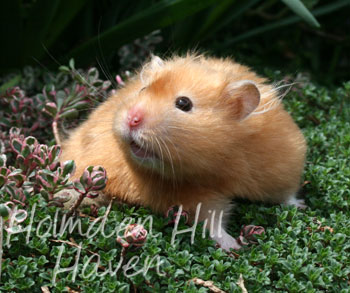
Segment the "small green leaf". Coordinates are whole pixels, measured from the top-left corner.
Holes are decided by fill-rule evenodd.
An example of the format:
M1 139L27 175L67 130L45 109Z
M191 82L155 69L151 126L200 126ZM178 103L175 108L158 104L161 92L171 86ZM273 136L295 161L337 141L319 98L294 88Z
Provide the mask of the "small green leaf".
M17 139L13 139L12 142L11 142L14 149L16 151L19 153L21 152L22 148L22 143Z
M69 67L63 65L59 67L59 71L66 72L64 73L69 73L70 71Z
M6 165L7 158L5 154L1 154L0 157L0 167L5 167Z
M9 209L6 205L2 204L0 204L0 216L4 218L8 217L9 215Z
M29 145L33 145L37 144L37 142L36 138L32 136L27 136L29 137L26 137L24 141L25 141L25 143Z
M28 145L24 145L23 150L22 148L21 155L25 158L27 158L31 152L30 147Z
M73 185L75 190L78 191L78 192L84 194L82 193L86 193L86 191L83 185L80 181L75 181Z
M62 176L65 177L66 175L74 173L75 169L75 162L72 160L68 160L70 161L67 161L63 163L63 167Z
M72 57L69 61L69 67L73 70L75 70L75 62L73 58Z
M49 193L44 189L43 188L40 192L40 193L45 200L48 201L49 201Z
M293 12L299 16L304 20L311 25L316 27L320 27L320 25L313 15L311 13L304 5L301 0L283 0L281 1L290 8Z
M7 82L1 86L0 87L0 94L6 92L7 89L8 91L8 89L18 85L21 80L21 75L17 75L15 76Z
M60 118L71 118L69 119L76 118L78 116L79 112L75 109L73 109L65 111L60 114Z
M62 108L63 103L64 104L66 97L67 99L67 94L63 91L61 90L56 92L56 98L57 108L59 112Z
M0 176L0 187L4 185L6 181L7 181L5 176L1 175Z
M46 103L43 110L50 115L50 116L55 117L57 113L57 105L53 102L48 102L50 103Z

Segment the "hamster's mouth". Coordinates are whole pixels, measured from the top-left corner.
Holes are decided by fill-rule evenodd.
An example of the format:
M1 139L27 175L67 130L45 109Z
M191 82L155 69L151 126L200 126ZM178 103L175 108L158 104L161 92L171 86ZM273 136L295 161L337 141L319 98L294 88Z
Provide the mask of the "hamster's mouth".
M133 140L132 140L130 144L130 148L132 155L138 159L143 159L141 160L148 159L154 159L159 157L155 154L155 153L150 150L146 148L141 147L138 143Z

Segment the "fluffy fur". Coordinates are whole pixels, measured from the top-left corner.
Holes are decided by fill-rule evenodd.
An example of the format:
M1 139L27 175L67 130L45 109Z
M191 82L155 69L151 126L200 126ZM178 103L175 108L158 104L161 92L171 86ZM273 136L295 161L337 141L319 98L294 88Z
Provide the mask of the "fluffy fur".
M209 209L226 210L231 199L237 197L276 203L295 203L294 198L299 186L305 158L306 147L303 135L288 113L283 108L276 90L263 79L245 67L229 59L218 59L190 55L186 57L175 57L163 62L159 57L145 65L140 73L123 88L96 109L82 125L72 132L68 140L63 143L63 153L62 160L74 159L77 165L76 176L80 176L84 168L89 165L103 165L107 171L108 181L105 191L107 196L118 198L131 204L147 206L156 212L163 213L171 206L182 204L184 209L193 213L198 203L203 203L201 219L207 218ZM138 161L132 157L130 149L130 136L138 142L143 148L155 154L157 158ZM127 123L128 111L134 107L141 109L143 116L142 124L131 135ZM189 112L183 112L175 107L175 99L180 96L190 97L194 108ZM225 239L218 239L218 235L213 237L226 249L239 247L222 228Z

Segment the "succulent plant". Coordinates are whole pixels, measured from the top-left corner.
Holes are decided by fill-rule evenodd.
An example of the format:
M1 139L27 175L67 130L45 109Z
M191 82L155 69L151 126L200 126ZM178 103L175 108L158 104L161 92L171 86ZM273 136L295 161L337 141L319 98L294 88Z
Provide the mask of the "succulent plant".
M136 224L129 224L125 229L123 237L118 236L116 241L120 244L125 248L127 248L131 245L135 246L136 247L140 247L144 245L147 239L147 236L148 232L142 225Z
M264 228L260 226L250 225L245 225L241 230L240 235L237 239L238 243L242 245L257 244L256 235L260 235L263 233L265 233L265 229Z
M80 194L74 205L68 210L68 215L74 214L84 199L85 198L89 198L93 199L99 197L99 191L102 191L106 185L107 179L107 175L105 169L101 166L90 166L85 169L83 173L79 179L73 182L73 188Z
M60 132L63 136L65 129L63 123L68 128L75 125L75 119L83 116L87 109L93 108L110 94L111 82L107 80L100 79L98 70L93 67L86 71L79 70L75 69L74 60L70 60L69 66L60 66L60 73L56 75L50 74L45 75L46 83L43 87L42 92L29 97L19 86L11 88L0 94L0 106L3 114L0 118L0 132L9 131L10 128L14 126L21 128L21 133L26 136L31 135L39 139L48 140L54 134L57 144L60 144ZM30 68L26 68L23 73L22 84L34 84L35 72ZM1 134L0 139L5 140L2 138L4 134Z
M179 206L173 206L169 208L165 214L165 217L168 221L168 225L174 224L178 215L179 211ZM185 224L187 224L189 219L189 216L187 211L182 210L180 217L180 221L184 223Z
M18 209L17 205L14 202L11 201L0 204L0 215L4 221L6 231L10 232L21 227L18 225L23 222L27 219L28 214L26 210L22 209Z
M75 165L73 161L68 161L63 163L59 162L59 157L61 150L58 145L49 146L39 143L36 138L30 136L26 137L20 133L19 129L15 128L11 128L9 132L9 152L12 157L13 165L7 165L7 155L3 154L0 157L0 195L9 197L12 201L20 204L24 206L29 195L37 192L41 194L46 201L51 201L56 193L66 188L72 188L73 184L70 181L70 175L75 171Z
M90 166L86 168L85 169L82 175L78 181L77 179L74 183L74 189L80 193L82 194L86 194L87 197L91 198L95 198L96 196L94 192L102 190L106 185L107 179L107 177L105 169L101 166Z

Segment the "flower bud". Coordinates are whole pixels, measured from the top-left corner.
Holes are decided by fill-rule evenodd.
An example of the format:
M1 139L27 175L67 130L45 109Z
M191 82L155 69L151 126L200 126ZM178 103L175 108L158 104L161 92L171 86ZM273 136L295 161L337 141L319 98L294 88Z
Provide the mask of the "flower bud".
M83 174L80 178L79 183L75 181L75 188L78 192L83 193L87 193L90 191L98 191L103 189L106 185L107 178L106 176L106 172L104 168L100 166L89 166L84 170Z
M138 246L143 246L147 239L147 235L148 233L146 229L141 225L137 224L129 224L125 230L124 235L125 240L130 244L132 244L135 246L140 247Z
M48 102L50 103L46 103L44 108L43 111L49 115L53 117L55 117L57 113L57 107L56 103L52 102Z
M248 225L242 228L240 235L237 240L241 245L246 245L253 244L257 243L256 239L256 235L260 235L265 232L265 230L262 226Z
M167 211L164 217L168 219L168 225L173 224L174 224L178 215L179 207L177 206L171 206ZM180 217L180 221L183 221L184 224L187 224L189 219L189 216L187 211L182 210Z

